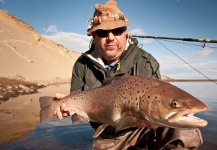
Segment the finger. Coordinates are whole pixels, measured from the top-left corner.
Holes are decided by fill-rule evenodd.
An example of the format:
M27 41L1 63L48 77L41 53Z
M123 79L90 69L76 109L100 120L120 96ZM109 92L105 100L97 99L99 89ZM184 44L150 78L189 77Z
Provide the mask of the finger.
M55 96L57 99L61 99L61 97L62 97L60 93L56 93Z
M57 114L57 117L61 120L63 118L62 111L61 113L60 108L58 108L57 111L56 116Z
M68 110L67 109L66 104L64 103L62 103L60 107L60 111Z
M66 96L65 94L57 93L55 95L56 98L61 100L62 99Z
M70 110L69 113L70 117L71 116L75 114L75 111L74 110Z
M69 116L69 113L68 112L64 112L63 111L62 116L65 117Z
M71 116L75 114L75 111L66 107L66 108L63 109L63 116Z

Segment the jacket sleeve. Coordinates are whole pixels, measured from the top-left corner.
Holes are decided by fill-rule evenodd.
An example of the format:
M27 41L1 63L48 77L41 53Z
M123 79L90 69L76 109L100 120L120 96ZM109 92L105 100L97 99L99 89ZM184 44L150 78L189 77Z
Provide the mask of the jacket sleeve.
M84 84L84 75L85 77L84 72L85 66L82 62L82 58L80 56L77 61L75 63L72 70L72 74L71 85L70 91L79 91L83 90Z
M134 65L134 69L136 69L136 71L133 71L137 73L134 75L140 75L149 77L153 77L159 79L161 79L160 69L159 71L160 66L157 60L150 54L143 50L140 50L144 52L143 53L141 57L139 59L136 65L138 66L135 67Z
M157 60L150 54L147 56L145 57L147 57L147 61L145 65L145 69L147 73L147 74L151 74L149 75L147 75L158 79L161 79L160 68L160 66Z
M159 62L149 53L143 49L142 49L136 45L138 45L138 40L134 38L131 39L133 44L130 45L128 49L129 53L131 51L134 55L134 60L136 60L136 64L133 67L133 71L132 75L138 75L157 78L157 79L161 79L160 68Z

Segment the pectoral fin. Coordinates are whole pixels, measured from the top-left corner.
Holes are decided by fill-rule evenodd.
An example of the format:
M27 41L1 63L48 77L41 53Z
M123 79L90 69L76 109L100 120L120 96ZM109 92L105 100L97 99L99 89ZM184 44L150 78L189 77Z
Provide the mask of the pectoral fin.
M108 125L109 124L103 124L99 126L95 132L95 135L94 133L93 138L95 138L99 136L104 130Z
M85 122L87 122L87 120L80 116L76 114L75 114L71 116L72 124L75 124L73 125Z
M127 128L134 127L140 123L142 122L140 118L133 116L125 116L123 117L117 121L116 120L117 124L116 122L117 126L116 127L116 132L120 130L126 129Z

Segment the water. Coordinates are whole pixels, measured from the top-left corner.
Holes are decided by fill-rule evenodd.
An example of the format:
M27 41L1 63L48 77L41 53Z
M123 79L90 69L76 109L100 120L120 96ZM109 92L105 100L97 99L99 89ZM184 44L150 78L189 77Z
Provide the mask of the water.
M65 126L64 123L57 123L61 121L50 121L46 123L38 125L36 129L33 131L29 133L28 137L27 137L23 139L0 146L0 149L14 149L26 150L30 149L33 150L44 149L42 150L48 149L46 150L55 149L66 150L70 149L77 150L86 150L91 149L92 141L93 129L91 128L90 127L88 123L72 126L70 121L69 123L69 119L65 119L62 121L66 123L66 125Z
M93 141L92 136L94 132L92 128L90 127L88 123L81 124L77 125L71 125L71 121L70 118L65 118L61 121L53 120L42 124L38 123L36 128L29 132L27 136L21 139L5 144L0 144L0 149L3 150L13 149L16 150L25 150L32 149L30 150L47 149L58 149L63 150L67 149L80 150L86 150L91 149L92 141ZM207 112L199 113L196 116L203 118L207 120L209 124L205 127L201 129L202 135L204 140L204 144L200 148L200 150L215 150L217 146L216 138L217 136L217 103L217 85L211 82L175 82L171 83L190 93L194 96L198 98L202 101L207 105L209 109ZM62 86L52 88L53 93L49 94L51 95L59 90L61 93ZM48 95L49 93L47 89L43 89L40 95Z

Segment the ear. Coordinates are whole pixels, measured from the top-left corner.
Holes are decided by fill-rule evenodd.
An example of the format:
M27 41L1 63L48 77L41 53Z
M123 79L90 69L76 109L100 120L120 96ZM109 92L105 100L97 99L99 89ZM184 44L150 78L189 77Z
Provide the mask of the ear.
M131 38L131 35L127 33L126 32L126 37L127 39Z

